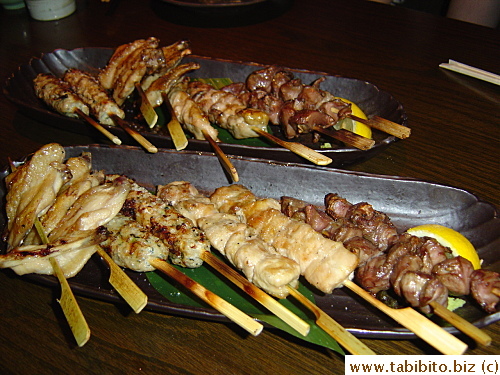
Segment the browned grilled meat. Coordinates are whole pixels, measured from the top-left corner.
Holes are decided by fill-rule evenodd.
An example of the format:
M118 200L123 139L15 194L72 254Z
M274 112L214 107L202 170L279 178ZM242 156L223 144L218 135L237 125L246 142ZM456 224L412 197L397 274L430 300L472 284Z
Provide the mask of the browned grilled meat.
M97 119L99 123L109 125L114 125L114 123L109 114L114 114L121 118L125 117L124 112L112 98L110 98L106 90L102 87L97 79L93 76L87 73L77 69L69 69L64 75L63 79L70 84L72 89L90 108L92 113Z
M499 291L500 287L500 274L496 272L488 270L481 269L479 270L475 270L471 275L471 292L473 296L483 309L490 313L496 312L496 307L500 301Z
M36 95L52 108L62 115L70 117L79 117L75 110L78 109L88 115L89 113L89 108L71 89L70 85L61 79L49 74L41 73L36 76L33 82Z

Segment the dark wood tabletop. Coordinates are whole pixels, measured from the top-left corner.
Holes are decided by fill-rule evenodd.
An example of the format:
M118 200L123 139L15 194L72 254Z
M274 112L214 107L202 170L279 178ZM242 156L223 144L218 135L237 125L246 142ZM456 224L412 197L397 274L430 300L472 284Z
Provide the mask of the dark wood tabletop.
M9 75L32 58L59 48L70 49L81 47L113 47L141 38L156 36L166 44L182 39L190 40L193 52L198 55L320 71L368 81L389 92L405 106L412 137L397 142L371 159L346 168L356 171L416 178L465 189L496 206L500 205L499 182L499 130L500 90L498 86L437 68L440 63L452 59L499 74L500 34L497 30L407 9L361 0L271 0L254 6L212 10L177 6L161 1L138 1L126 0L105 2L77 1L77 13L58 21L44 22L31 20L26 10L0 12L0 79L3 83ZM344 373L344 356L273 330L266 330L257 337L248 336L238 326L146 311L136 315L121 306L82 297L77 298L92 331L91 340L82 348L77 348L56 301L58 290L26 281L4 270L0 274L0 358L2 373L23 374L88 373L167 374L313 374ZM65 146L104 142L99 136L95 138L56 128L27 116L3 95L0 99L0 163L5 166L9 158L17 160L51 141ZM361 339L379 354L439 354L420 340ZM500 325L496 323L483 329L494 339L489 347L478 346L468 340L470 355L500 354Z

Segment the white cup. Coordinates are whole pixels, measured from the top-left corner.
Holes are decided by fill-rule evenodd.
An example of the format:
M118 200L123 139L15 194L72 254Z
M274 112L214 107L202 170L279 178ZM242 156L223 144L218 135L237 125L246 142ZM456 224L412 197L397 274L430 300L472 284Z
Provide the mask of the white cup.
M76 0L26 0L26 4L28 8L30 14L32 18L36 20L43 21L48 21L57 20L63 18L72 14L76 9Z

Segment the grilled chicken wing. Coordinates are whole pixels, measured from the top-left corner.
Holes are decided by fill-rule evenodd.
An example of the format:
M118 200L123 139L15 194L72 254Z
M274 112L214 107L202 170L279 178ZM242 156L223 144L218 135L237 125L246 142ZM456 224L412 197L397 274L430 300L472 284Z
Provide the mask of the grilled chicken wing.
M47 211L54 202L58 192L68 175L67 167L63 163L65 156L65 149L58 144L53 143L44 146L34 153L29 160L6 177L7 192L6 201L6 210L8 219L6 240L10 248L18 247L34 225L35 219Z

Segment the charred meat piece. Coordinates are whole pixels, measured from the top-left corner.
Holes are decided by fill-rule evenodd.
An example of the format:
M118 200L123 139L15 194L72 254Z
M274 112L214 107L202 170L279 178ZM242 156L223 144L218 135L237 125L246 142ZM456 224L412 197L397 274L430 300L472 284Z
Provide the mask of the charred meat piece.
M61 79L49 74L41 73L36 76L33 82L36 95L52 108L62 115L77 118L76 108L88 115L90 111L88 106L72 91L70 85Z
M170 205L166 203L160 198L134 182L130 181L132 188L125 201L121 213L136 220L154 235L162 240L169 249L169 257L172 263L185 267L192 268L197 268L203 264L201 257L204 252L210 251L210 245L203 232L196 227L193 222L181 214ZM109 178L116 178L116 176L109 176Z
M83 100L86 105L90 107L92 113L97 119L99 123L109 125L114 125L114 123L109 114L114 114L121 118L126 117L123 111L119 106L108 94L106 90L102 87L97 79L93 76L87 73L77 69L69 69L64 75L63 79L70 84L73 91Z
M254 126L266 132L269 119L269 117L265 112L255 109L249 108L236 96L226 91L214 89L211 85L197 81L193 81L188 84L187 92L206 114L211 122L229 131L236 139L240 139L254 137L259 137L259 135L251 129Z
M490 313L496 312L496 306L500 300L498 294L498 290L500 287L500 274L496 272L482 269L474 271L471 276L471 292L473 296L483 309Z
M118 214L104 226L107 231L106 239L100 244L116 263L121 266L139 272L155 271L155 268L149 264L149 258L168 259L169 251L168 247L163 242L135 220L120 214Z
M436 276L447 288L451 294L459 296L470 294L471 274L473 273L474 269L471 262L460 256L447 259L440 262L435 265L432 270L432 274Z

